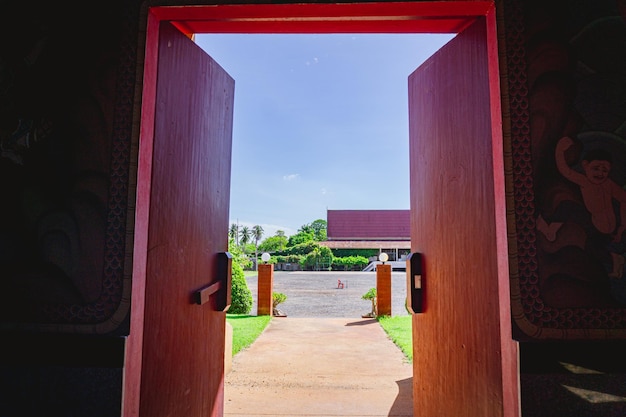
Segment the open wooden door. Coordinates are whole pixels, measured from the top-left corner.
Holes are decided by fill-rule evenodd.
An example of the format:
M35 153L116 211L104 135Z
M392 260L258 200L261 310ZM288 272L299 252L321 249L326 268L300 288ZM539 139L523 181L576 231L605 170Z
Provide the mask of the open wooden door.
M478 18L409 76L411 211L411 232L412 252L423 253L423 282L424 311L413 316L414 382L413 388L415 415L476 416L518 416L517 347L511 336L508 264L499 86L494 16L492 11L485 17Z
M139 415L146 417L171 416L203 417L222 416L225 332L225 300L210 300L203 304L196 303L195 292L222 279L221 275L227 272L222 254L228 250L228 237L234 81L221 67L188 38L167 22L161 22L158 31L158 66L154 104L154 127L147 238L147 248Z

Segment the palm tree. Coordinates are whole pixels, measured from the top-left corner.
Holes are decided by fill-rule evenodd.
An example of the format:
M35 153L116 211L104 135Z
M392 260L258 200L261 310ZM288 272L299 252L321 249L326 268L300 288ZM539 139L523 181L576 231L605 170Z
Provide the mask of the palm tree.
M256 259L255 266L256 270L258 270L258 248L259 242L261 239L263 235L264 230L263 229L260 225L254 225L252 229L252 233L255 240L255 261Z
M229 237L235 241L236 242L238 242L239 227L238 224L234 223L233 222L230 226L229 231Z
M239 242L240 246L245 247L245 246L250 240L251 234L250 230L247 226L243 226L241 229L240 233Z

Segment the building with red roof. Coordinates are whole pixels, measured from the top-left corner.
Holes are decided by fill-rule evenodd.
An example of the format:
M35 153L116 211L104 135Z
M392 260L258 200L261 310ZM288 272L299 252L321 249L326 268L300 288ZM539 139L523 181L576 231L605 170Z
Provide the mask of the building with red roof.
M380 252L387 252L390 261L403 261L410 252L410 210L327 210L327 240L318 244L334 249L376 249Z

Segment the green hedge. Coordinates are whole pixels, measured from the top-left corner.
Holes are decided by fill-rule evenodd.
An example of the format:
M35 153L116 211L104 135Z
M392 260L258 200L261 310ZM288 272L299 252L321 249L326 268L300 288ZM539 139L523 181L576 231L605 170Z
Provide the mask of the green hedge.
M380 254L378 249L333 249L332 251L334 256L344 258L342 257L347 257L358 256L367 258L372 257L376 257Z
M227 312L231 314L249 314L252 308L253 300L252 294L247 284L243 269L238 263L232 263L231 305Z
M300 263L304 257L304 255L275 255L277 256L272 256L270 262L273 263L287 263L300 264Z
M337 257L333 258L332 265L332 270L344 271L361 270L368 265L369 261L367 257L361 256L348 256L346 257Z

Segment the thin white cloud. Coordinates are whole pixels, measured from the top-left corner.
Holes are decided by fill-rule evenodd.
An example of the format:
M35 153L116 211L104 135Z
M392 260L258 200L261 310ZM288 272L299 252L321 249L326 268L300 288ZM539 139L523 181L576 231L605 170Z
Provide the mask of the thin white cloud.
M312 65L317 64L319 63L319 59L316 57L315 57L311 60L313 61L306 61L306 65L308 66Z
M326 188L322 188L321 190L321 194L323 195L327 194L327 190Z
M256 225L260 225L263 229L263 235L261 241L262 241L269 237L276 235L278 230L282 230L285 234L288 237L297 233L297 230L291 227L283 225L266 223L253 223L248 221L236 219L231 219L229 224L238 224L240 228L244 227L244 226L251 230Z
M299 178L300 174L290 174L288 175L284 175L283 178L284 181L293 181Z

